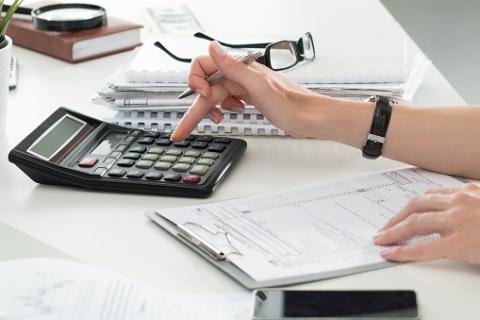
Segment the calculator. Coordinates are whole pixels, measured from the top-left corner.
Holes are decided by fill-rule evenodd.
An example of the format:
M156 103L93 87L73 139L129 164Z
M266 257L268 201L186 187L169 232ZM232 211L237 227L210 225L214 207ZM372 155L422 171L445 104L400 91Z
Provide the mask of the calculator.
M9 161L15 164L33 180L38 183L79 187L97 190L193 197L206 197L212 193L246 149L247 144L244 140L222 137L214 137L207 135L190 135L184 141L172 142L168 132L147 131L132 129L115 125L92 118L62 107L58 109L13 149L9 152Z

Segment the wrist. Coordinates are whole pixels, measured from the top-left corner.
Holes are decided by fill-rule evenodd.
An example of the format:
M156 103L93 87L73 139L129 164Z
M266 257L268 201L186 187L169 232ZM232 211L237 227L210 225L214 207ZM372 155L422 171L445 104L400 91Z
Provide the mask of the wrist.
M362 147L369 130L374 108L374 103L362 102L355 102L338 99L320 95L312 95L308 100L303 109L302 117L305 124L305 136L314 138L327 139L351 145L358 148Z

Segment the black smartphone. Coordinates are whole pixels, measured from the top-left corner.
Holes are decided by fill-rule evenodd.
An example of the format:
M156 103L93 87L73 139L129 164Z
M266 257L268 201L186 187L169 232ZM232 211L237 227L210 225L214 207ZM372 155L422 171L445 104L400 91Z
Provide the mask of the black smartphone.
M365 320L369 319L408 320L419 319L416 295L414 291L401 290L395 291L386 290L364 291L308 291L273 289L262 289L254 291L254 299L253 320L287 320L340 319Z

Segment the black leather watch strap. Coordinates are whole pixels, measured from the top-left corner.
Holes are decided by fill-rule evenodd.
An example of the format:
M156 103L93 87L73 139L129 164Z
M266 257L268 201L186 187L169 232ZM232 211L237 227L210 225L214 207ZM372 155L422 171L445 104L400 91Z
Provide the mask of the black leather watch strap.
M365 144L363 148L362 153L365 158L371 159L375 159L379 157L382 153L383 148L391 116L392 110L391 102L389 98L385 97L377 96L375 100L375 108L371 126L370 131L367 137Z

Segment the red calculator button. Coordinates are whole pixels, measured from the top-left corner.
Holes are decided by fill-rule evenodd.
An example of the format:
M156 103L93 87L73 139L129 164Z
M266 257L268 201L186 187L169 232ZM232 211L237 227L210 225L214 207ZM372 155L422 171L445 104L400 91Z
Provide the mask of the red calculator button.
M200 176L196 175L188 175L183 178L183 182L189 184L198 184L200 182L201 178Z
M94 166L98 162L98 158L92 157L85 157L79 162L79 166L85 168L90 168Z

